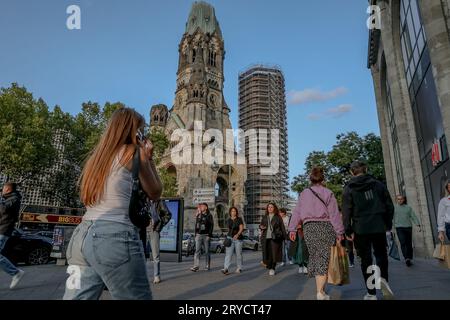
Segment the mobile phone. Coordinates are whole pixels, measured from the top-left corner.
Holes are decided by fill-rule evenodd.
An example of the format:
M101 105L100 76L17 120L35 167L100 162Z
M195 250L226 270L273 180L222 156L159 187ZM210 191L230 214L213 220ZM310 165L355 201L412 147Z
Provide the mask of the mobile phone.
M136 137L138 142L143 142L144 140L144 136L143 134L139 129L136 134Z

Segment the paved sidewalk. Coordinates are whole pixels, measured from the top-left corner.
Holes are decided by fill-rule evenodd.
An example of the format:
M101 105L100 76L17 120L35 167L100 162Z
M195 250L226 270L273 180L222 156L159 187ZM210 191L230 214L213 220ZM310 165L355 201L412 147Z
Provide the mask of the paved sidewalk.
M181 263L161 262L161 277L163 281L157 285L152 285L153 299L190 299L201 300L218 299L251 300L259 299L264 300L272 299L276 300L315 299L315 281L297 273L298 268L295 264L277 268L277 275L271 278L265 269L260 266L261 252L254 252L244 251L244 272L240 274L231 274L225 277L220 271L223 266L224 254L212 254L212 269L208 271L200 271L196 273L189 271L193 261L192 257L187 258ZM437 261L420 259L416 260L414 266L407 268L403 263L390 259L390 284L396 295L396 299L402 300L415 299L441 299L450 300L450 270L439 267ZM31 299L52 300L58 300L62 298L67 277L66 267L51 264L42 266L23 266L26 274L17 288L13 290L9 289L10 277L4 273L0 271L0 299L8 299L27 300ZM328 286L328 291L332 299L341 300L361 300L365 293L361 271L358 263L351 271L351 284L343 286ZM148 262L149 275L152 275L152 263ZM105 292L102 299L110 299L109 293Z

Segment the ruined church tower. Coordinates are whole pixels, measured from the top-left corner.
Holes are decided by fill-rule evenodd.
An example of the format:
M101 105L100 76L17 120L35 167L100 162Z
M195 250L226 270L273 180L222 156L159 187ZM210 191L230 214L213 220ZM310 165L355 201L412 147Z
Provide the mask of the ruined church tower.
M231 123L229 117L230 109L226 103L223 94L225 49L221 30L213 6L201 1L193 3L179 47L179 56L175 97L173 106L169 111L169 116L164 129L169 138L176 129L186 129L192 138L190 147L194 150L194 144L202 151L209 142L202 139L194 139L193 133L194 127L194 122L201 123L202 133L209 129L216 129L223 133L224 140L226 136L225 129L231 129ZM230 206L237 206L242 216L244 209L244 199L245 165L236 165L235 161L230 165L225 163L225 159L212 164L201 163L179 164L173 162L171 156L171 150L167 150L163 161L164 165L176 176L179 196L184 198L185 210L184 229L189 230L194 230L194 213L197 205L193 201L194 189L205 188L215 189L214 201L208 204L215 221L215 228L214 232L218 233L226 229L225 222L228 217L228 210ZM173 142L170 149L174 148L178 142Z

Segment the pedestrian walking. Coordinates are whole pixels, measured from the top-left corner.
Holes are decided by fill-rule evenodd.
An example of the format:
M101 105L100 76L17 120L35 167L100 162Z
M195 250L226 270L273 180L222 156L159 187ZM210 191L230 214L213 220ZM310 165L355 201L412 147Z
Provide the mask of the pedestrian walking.
M346 249L349 259L349 267L352 268L354 267L355 260L354 247L354 242L348 239L344 239L344 245Z
M266 213L260 224L260 230L262 230L262 239L261 241L263 249L263 262L269 270L269 275L274 276L277 262L282 262L282 256L283 242L286 238L286 232L282 218L280 216L278 208L275 203L269 203L266 208Z
M210 270L210 241L212 236L214 225L213 217L209 210L207 203L201 203L198 207L196 214L195 233L195 243L194 266L190 270L196 273L199 269L201 249L203 245L204 247L206 259L206 262L204 270Z
M158 285L161 281L160 272L160 232L157 227L159 221L159 217L156 206L158 202L152 201L150 205L151 217L150 224L147 229L149 237L153 263L153 283Z
M290 256L289 255L289 249L291 242L289 238L287 237L283 242L283 257L282 262L279 266L283 266L288 263L293 265L293 263ZM285 229L286 230L288 230L289 223L291 217L287 215L287 210L284 208L280 208L279 210L281 218L282 218Z
M355 254L354 253L354 242L346 238L343 240L344 246L345 248L349 258L349 267L352 268L354 267ZM343 220L342 210L340 206L338 205L339 210L341 215L341 219Z
M224 269L222 269L222 273L226 275L229 274L229 270L233 254L237 255L236 256L237 268L235 272L240 274L242 271L243 261L242 250L243 238L244 224L243 219L239 215L237 207L231 207L229 210L229 219L227 220L228 232L227 236L231 238L231 245L228 247L226 247L226 253L224 265Z
M367 164L361 161L355 161L351 164L350 171L353 177L345 187L343 195L343 211L344 223L347 239L354 241L356 249L361 260L361 267L367 290L364 300L377 300L376 289L381 289L385 299L392 299L394 295L388 283L388 259L386 233L391 231L394 212L394 207L388 191L384 184L377 180L367 173ZM370 272L373 261L372 254L372 250L376 260L376 264L380 270L381 278L375 280L375 284L366 282L375 271Z
M309 255L306 244L304 239L304 235L302 225L298 223L297 230L296 241L291 243L291 250L294 246L296 251L290 250L293 263L297 264L299 266L298 271L299 274L308 274L308 270L307 268Z
M153 146L145 137L145 119L132 108L120 108L113 113L106 128L83 169L80 182L80 194L82 203L86 206L86 212L80 224L75 228L67 249L68 271L71 275L68 280L64 296L64 300L88 300L99 299L106 285L113 299L128 300L147 300L152 298L146 267L144 251L138 228L131 222L129 212L133 183L133 160L139 150L139 180L142 189L151 200L158 200L162 191L162 185L152 158L153 154Z
M25 272L14 265L9 259L2 255L2 251L5 247L8 240L11 236L16 224L19 219L19 215L21 203L21 195L17 190L17 184L12 182L7 182L2 189L2 195L0 199L0 268L12 277L10 288L11 289L15 288L23 277Z
M311 169L310 177L311 186L302 191L298 199L297 204L293 211L291 221L289 225L290 239L295 240L297 224L303 224L304 237L309 254L308 267L308 272L310 277L315 277L316 283L316 296L317 300L330 300L330 296L326 292L325 288L328 278L328 270L331 253L331 247L337 242L343 240L344 229L338 208L337 202L332 191L324 187L324 173L322 168L315 167Z
M439 239L442 244L445 240L445 234L450 241L450 181L447 181L444 187L445 196L440 200L438 208L438 218L437 216L438 234Z
M397 235L401 246L401 250L407 266L409 267L412 265L413 253L412 239L413 229L412 227L414 223L418 228L420 233L421 230L420 223L413 209L407 204L407 200L406 196L402 195L397 195L396 197L397 203L394 207L394 220L393 224L396 230Z

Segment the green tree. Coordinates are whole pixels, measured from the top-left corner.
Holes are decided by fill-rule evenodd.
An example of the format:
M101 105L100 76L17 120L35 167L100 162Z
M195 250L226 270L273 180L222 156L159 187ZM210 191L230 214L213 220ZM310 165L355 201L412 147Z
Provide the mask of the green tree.
M337 142L328 153L321 151L312 151L308 156L305 162L305 173L295 177L291 185L292 190L299 193L309 186L309 173L312 167L319 166L324 169L326 180L326 186L333 191L339 203L341 202L343 188L351 177L349 172L350 164L355 160L359 159L367 162L369 169L369 173L379 180L385 182L385 177L384 166L382 153L381 138L372 133L361 138L355 131L346 133L338 134L336 138Z
M44 173L46 169L50 167L56 152L52 142L52 129L50 123L50 115L47 104L41 99L36 100L25 88L14 83L8 88L0 88L0 172L8 178L22 183L26 181L33 180Z
M74 117L67 113L64 113L57 105L52 113L51 121L52 125L52 130L63 146L58 155L61 159L61 166L49 175L51 189L45 190L46 195L56 200L63 206L74 207L82 206L79 200L79 193L78 182L82 168L87 158L98 142L111 116L114 111L125 106L122 102L111 103L106 102L102 109L98 103L90 101L82 104L82 111Z
M161 179L163 186L163 190L162 197L175 197L177 194L177 184L176 177L168 172L167 168L161 166L162 159L165 152L169 146L169 141L163 130L157 128L153 128L149 133L148 138L152 143L154 148L153 155L154 160L157 167L158 173Z

